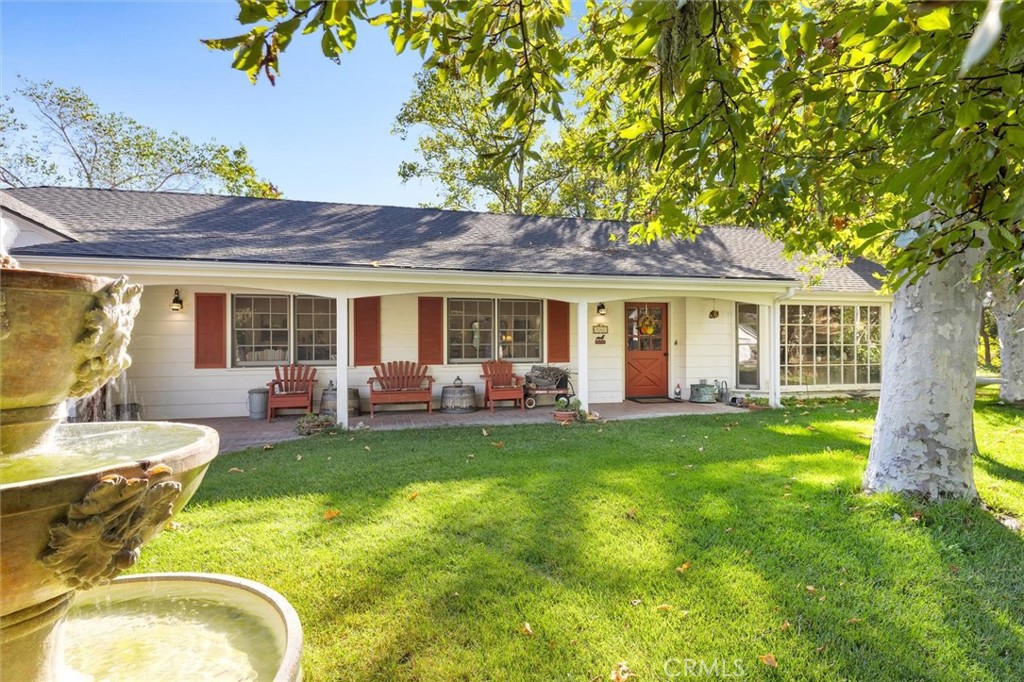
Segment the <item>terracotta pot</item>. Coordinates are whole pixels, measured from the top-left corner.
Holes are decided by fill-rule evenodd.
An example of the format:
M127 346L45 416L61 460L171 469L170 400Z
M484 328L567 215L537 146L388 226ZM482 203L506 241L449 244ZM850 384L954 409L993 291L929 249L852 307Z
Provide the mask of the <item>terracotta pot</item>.
M87 396L126 369L131 362L126 352L135 315L138 311L141 286L128 284L124 278L114 280L85 276L5 268L0 275L0 340L4 345L0 360L0 446L2 454L16 454L42 445L65 416L65 399Z
M578 413L566 411L566 412L559 411L555 411L552 413L555 421L562 422L567 422L576 421L578 417Z

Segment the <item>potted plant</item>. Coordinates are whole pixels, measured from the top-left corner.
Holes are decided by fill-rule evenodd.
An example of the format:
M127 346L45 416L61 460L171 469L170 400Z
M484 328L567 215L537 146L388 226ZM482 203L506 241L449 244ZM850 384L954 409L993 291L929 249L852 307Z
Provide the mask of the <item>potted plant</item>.
M575 397L570 399L565 397L560 397L556 400L553 414L553 418L559 422L567 422L574 421L578 419L581 406L579 399Z

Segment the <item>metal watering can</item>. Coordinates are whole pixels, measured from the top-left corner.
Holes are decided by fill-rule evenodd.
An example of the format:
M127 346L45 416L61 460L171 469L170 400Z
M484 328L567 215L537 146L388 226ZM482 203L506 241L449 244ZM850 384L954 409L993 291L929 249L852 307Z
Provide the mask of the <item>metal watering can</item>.
M716 379L714 382L716 394L718 401L724 403L728 403L730 398L729 394L728 385L725 380L720 381Z

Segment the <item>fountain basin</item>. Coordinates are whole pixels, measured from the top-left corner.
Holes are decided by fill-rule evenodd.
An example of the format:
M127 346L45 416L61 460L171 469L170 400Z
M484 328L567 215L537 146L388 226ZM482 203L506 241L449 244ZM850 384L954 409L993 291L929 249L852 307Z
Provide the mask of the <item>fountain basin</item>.
M11 679L44 680L56 677L61 624L74 592L99 586L135 563L142 547L189 500L218 451L219 437L215 430L197 425L148 422L68 424L57 427L54 447L0 458L0 573L4 585L0 595L0 654Z
M230 576L195 573L164 573L123 576L102 587L78 594L65 626L65 661L68 668L95 680L164 680L168 682L199 680L247 680L291 682L301 679L302 631L296 611L280 594L256 582Z

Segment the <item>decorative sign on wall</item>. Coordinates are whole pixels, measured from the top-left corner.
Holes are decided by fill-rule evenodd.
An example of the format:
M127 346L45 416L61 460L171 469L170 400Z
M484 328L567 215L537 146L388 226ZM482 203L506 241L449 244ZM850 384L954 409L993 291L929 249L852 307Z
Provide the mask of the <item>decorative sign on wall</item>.
M610 331L607 325L594 325L592 329L592 333L596 335L606 334Z
M597 336L594 341L595 345L603 345L607 343L606 339L602 334L601 336Z

